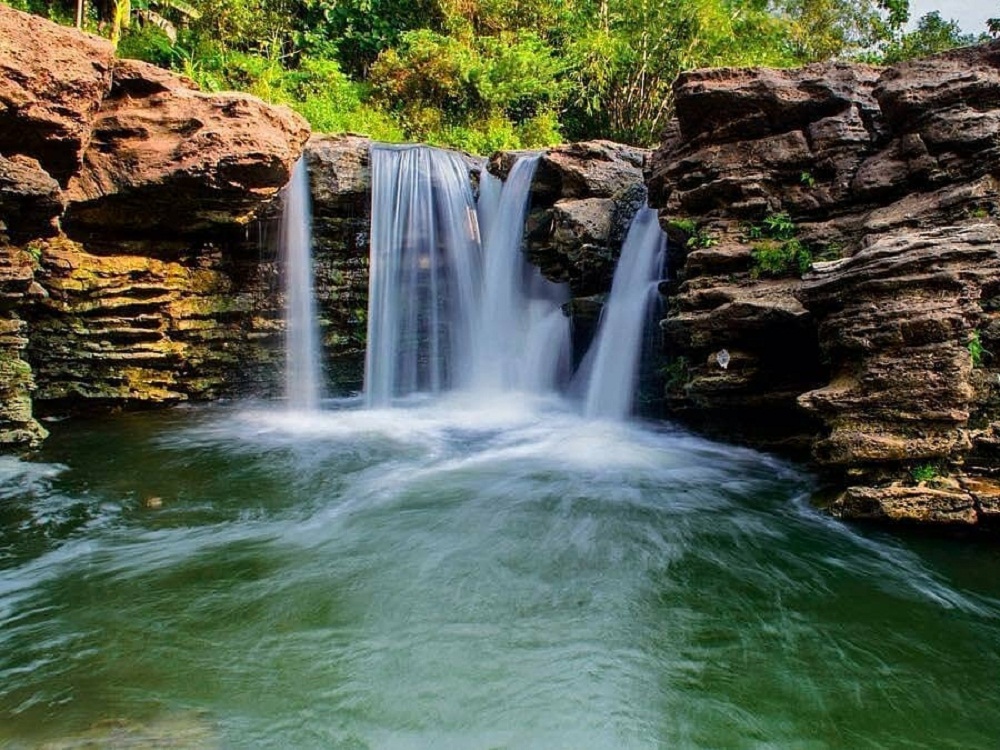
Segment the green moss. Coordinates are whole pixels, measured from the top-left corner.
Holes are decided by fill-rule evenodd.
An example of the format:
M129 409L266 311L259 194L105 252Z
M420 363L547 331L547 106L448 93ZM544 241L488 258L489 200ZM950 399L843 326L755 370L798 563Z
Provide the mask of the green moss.
M690 378L690 369L688 359L683 356L679 356L672 359L660 370L665 382L665 387L668 392L682 390Z

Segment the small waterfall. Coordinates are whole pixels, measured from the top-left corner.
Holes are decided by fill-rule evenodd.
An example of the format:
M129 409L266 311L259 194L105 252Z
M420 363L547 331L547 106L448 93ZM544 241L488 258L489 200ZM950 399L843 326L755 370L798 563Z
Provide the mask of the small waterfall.
M393 398L420 391L435 393L468 383L478 296L481 282L479 227L467 164L457 153L420 146L396 146L378 145L371 148L372 204L369 298L365 379L365 396L368 407L389 407Z
M473 198L467 161L454 152L426 147L376 145L371 149L372 209L368 334L365 375L365 394L368 407L388 407L394 398L417 392L523 390L539 393L553 389L569 365L569 322L560 309L569 294L564 285L550 283L525 259L522 248L529 191L539 156L520 157L505 183L482 170L478 206Z
M550 282L525 259L522 248L530 187L540 156L530 155L517 159L504 183L484 170L481 177L479 213L484 237L484 264L482 298L473 366L473 387L479 390L545 392L553 389L570 361L570 332L568 318L562 314L561 306L569 297L565 285Z
M631 413L641 356L643 335L651 305L658 298L657 286L662 274L666 243L665 236L659 225L656 211L647 207L637 213L630 226L614 276L611 290L604 307L595 339L583 361L577 376L585 388L584 411L586 416L595 418L624 419Z
M317 408L320 402L322 371L319 352L319 340L313 279L311 236L311 213L309 175L303 158L295 164L290 183L285 189L281 225L281 254L285 262L286 381L285 392L288 408L297 411L311 411Z

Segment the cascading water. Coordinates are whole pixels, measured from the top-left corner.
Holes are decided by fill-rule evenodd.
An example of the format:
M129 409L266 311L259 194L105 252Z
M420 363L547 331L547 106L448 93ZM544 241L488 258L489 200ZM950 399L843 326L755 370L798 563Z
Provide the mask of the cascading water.
M285 391L288 408L297 411L311 411L317 408L320 400L322 373L319 352L319 339L314 291L311 245L311 213L309 176L304 160L300 159L295 165L290 183L286 189L281 222L281 253L285 263L286 382Z
M548 281L524 257L522 246L530 186L540 157L533 154L519 159L512 167L505 183L484 170L482 174L479 213L484 232L484 265L482 299L473 368L473 386L478 390L514 390L538 393L553 390L570 359L569 321L560 308L568 298L566 286Z
M394 398L417 392L437 393L453 389L550 391L569 361L569 324L560 307L568 295L562 286L547 281L526 261L521 250L530 185L539 157L519 158L505 184L483 171L478 207L473 199L467 162L457 153L421 146L378 146L371 148L372 220L368 334L365 375L366 404L370 407L388 407Z
M372 193L372 220L367 345L365 367L365 397L368 407L388 407L394 397L421 391L437 393L468 381L467 365L472 347L475 303L481 277L478 221L466 162L456 153L420 146L378 146L371 149Z
M583 361L577 377L585 385L584 414L591 418L624 419L631 413L642 349L642 339L651 305L657 298L666 246L665 236L659 225L656 211L646 207L638 212L631 223L613 279L611 291L605 304L595 339Z

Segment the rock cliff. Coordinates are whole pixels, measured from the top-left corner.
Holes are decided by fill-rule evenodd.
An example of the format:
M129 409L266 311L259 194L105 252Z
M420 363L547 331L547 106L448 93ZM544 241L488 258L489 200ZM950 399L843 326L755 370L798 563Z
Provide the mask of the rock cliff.
M884 69L836 63L788 71L723 69L689 72L676 81L677 116L650 161L649 192L673 241L676 281L670 285L670 313L662 325L673 372L668 395L672 412L708 430L760 445L802 448L845 489L833 509L849 517L962 526L993 523L997 518L999 358L1000 229L997 199L1000 195L1000 44L994 42ZM721 348L731 353L728 369L715 361Z
M45 433L33 417L38 413L216 397L246 389L252 381L272 377L278 331L273 259L262 258L255 237L248 237L254 216L284 186L310 132L300 116L244 95L202 93L189 81L140 62L115 59L107 42L0 5L0 396L0 445L32 445Z

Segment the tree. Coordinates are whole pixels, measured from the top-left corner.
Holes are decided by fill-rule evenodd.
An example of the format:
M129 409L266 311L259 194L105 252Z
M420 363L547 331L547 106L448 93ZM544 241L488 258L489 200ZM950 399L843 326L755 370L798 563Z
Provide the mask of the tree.
M882 62L890 64L904 60L927 56L953 48L973 44L978 40L971 34L963 34L957 22L953 20L945 21L939 12L935 11L925 15L919 20L917 29L904 35L887 46Z

